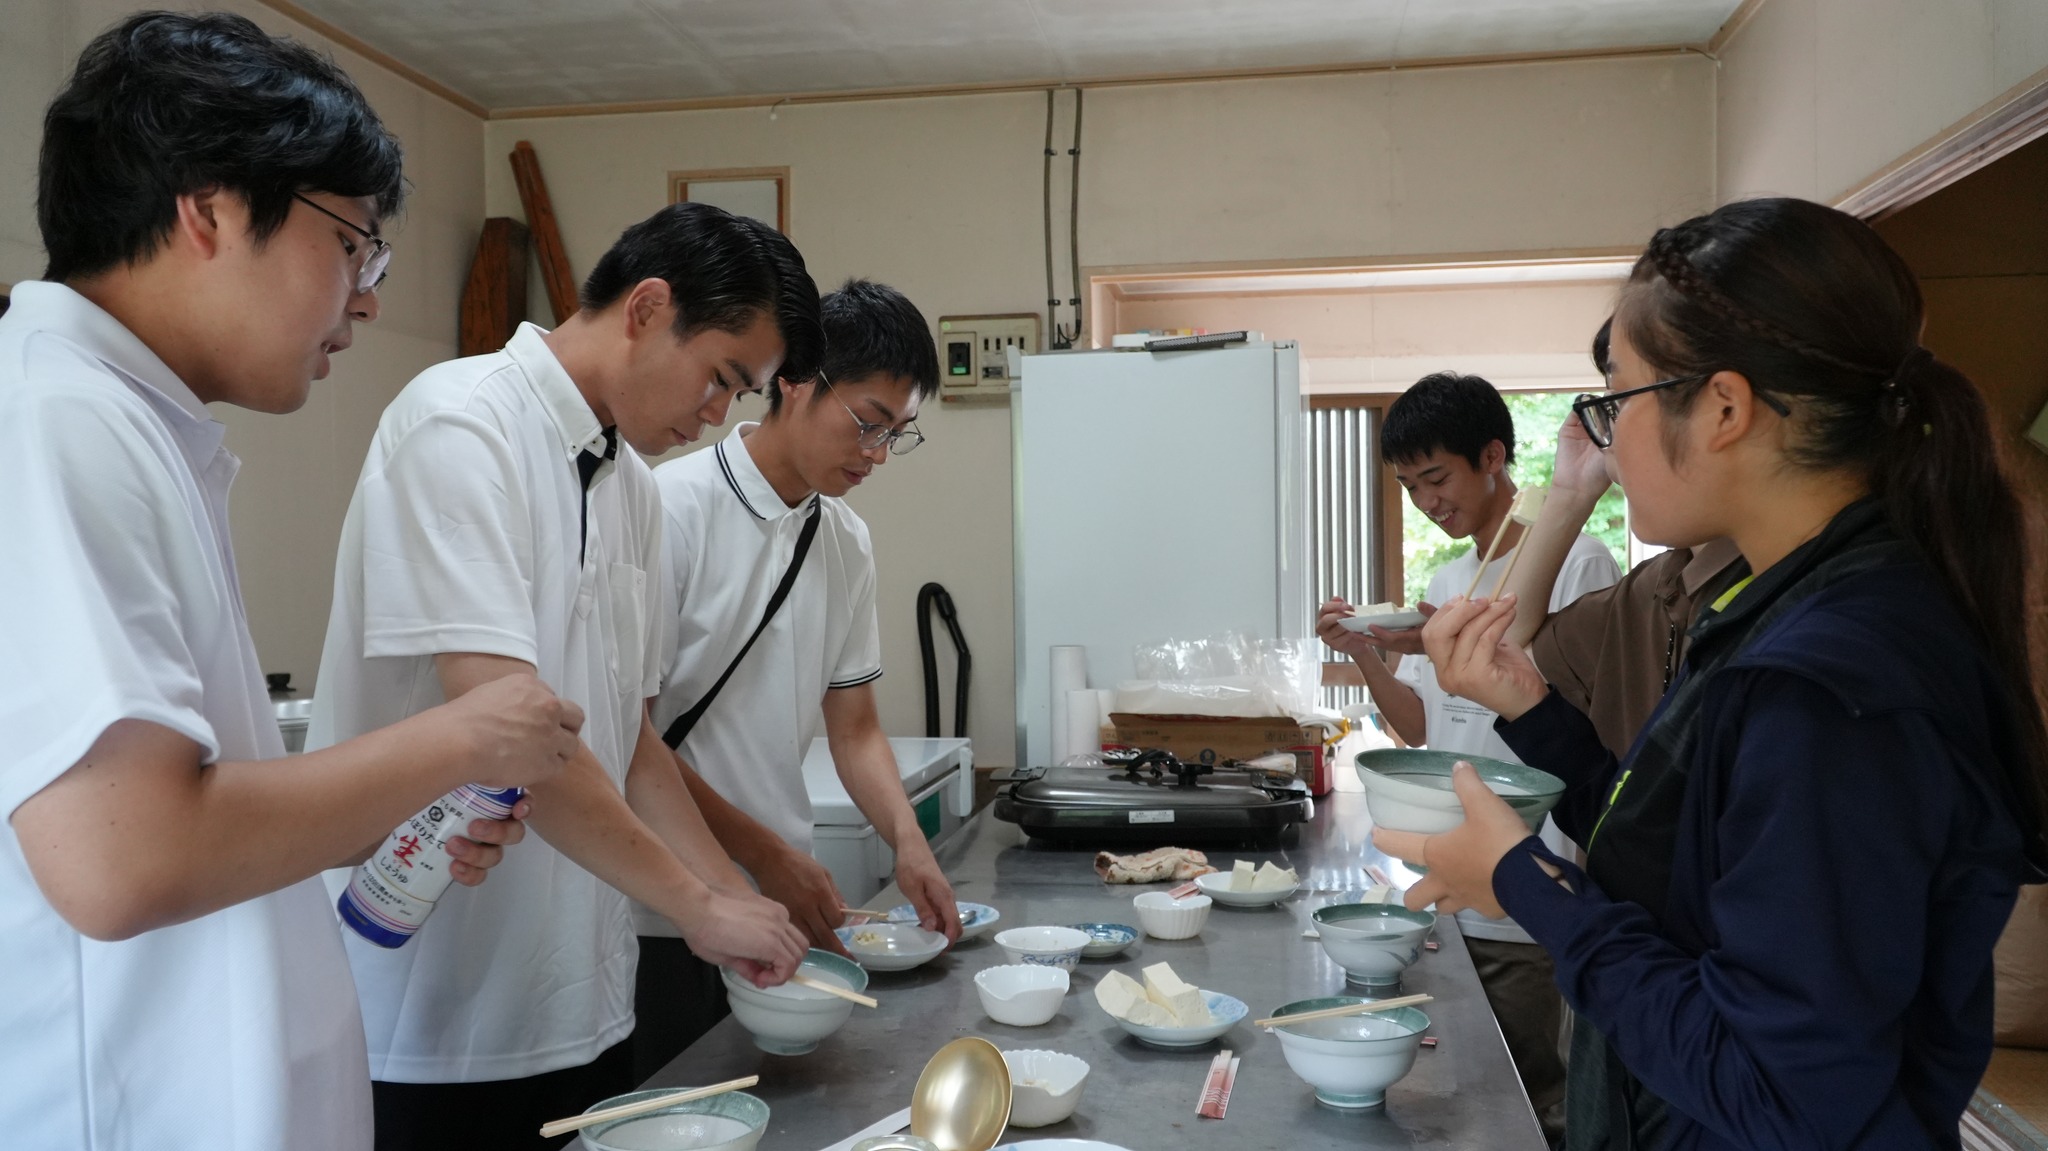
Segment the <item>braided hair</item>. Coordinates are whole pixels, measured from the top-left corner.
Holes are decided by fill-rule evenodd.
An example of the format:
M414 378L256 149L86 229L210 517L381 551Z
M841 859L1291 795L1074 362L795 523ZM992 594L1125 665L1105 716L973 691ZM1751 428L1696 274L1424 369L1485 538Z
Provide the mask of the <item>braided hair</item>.
M1918 344L1924 313L1918 282L1902 259L1865 223L1834 209L1794 198L1743 200L1657 233L1635 266L1613 322L1660 377L1702 376L1702 380L1656 393L1667 417L1688 413L1711 373L1737 371L1757 392L1789 401L1786 458L1794 467L1856 475L1883 501L1895 530L1926 558L2014 693L2027 762L2006 765L2009 784L2039 866L2048 818L2048 740L2028 651L2026 526L2018 497L1997 463L1992 423L1982 394L1966 376Z

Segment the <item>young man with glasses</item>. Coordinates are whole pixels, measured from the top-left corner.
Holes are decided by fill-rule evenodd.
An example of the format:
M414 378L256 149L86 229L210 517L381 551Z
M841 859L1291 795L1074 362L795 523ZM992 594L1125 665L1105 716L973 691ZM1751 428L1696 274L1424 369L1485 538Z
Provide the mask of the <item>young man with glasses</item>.
M734 396L764 386L781 370L814 372L820 343L816 289L795 249L774 229L703 204L675 204L624 231L583 283L579 311L551 332L523 324L502 351L433 366L411 381L382 415L343 525L333 605L307 744L314 748L484 688L503 676L537 674L587 712L581 745L560 778L533 790L532 841L511 854L491 886L443 900L413 939L392 950L350 933L345 937L368 1036L379 1149L559 1147L536 1136L540 1124L631 1088L632 993L637 959L628 895L656 909L700 955L765 985L785 980L801 961L805 942L781 906L753 892L704 824L646 713L665 669L661 501L642 453L663 453L723 421Z
M875 566L867 527L843 498L893 455L906 455L923 440L914 420L939 386L936 350L925 319L904 295L880 284L854 279L820 301L826 339L822 370L810 378L776 380L762 422L741 424L719 444L654 469L666 517L666 548L673 586L667 683L655 708L656 727L670 737L692 794L723 845L818 947L837 949L843 902L827 870L811 856L812 816L801 765L814 736L826 736L841 782L896 856L896 878L927 928L958 938L953 895L919 827L877 716L872 684L882 673L875 600ZM715 974L698 969L672 940L643 937L642 1023L678 1016L686 998L723 1005ZM640 1059L658 1064L691 1038L679 1023L652 1029ZM795 564L795 575L780 603L775 594Z
M323 750L287 760L242 605L228 522L228 490L239 466L208 403L279 414L298 410L357 324L374 321L385 247L374 237L402 200L401 150L354 84L326 58L235 15L136 14L92 40L44 118L37 217L48 264L43 280L16 284L0 339L0 731L0 973L0 1130L8 1147L368 1151L373 1137L364 1030L321 871L362 857L405 817L462 783L538 787L559 776L574 750L581 713L527 674ZM451 847L457 881L476 884L523 825L476 822Z

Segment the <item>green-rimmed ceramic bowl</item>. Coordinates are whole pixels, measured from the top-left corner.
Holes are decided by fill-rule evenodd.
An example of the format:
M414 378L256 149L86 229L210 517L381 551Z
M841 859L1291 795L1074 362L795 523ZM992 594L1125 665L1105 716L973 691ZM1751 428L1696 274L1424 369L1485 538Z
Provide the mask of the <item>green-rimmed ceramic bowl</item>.
M733 1015L763 1051L780 1055L803 1055L847 1021L854 1005L847 1000L793 983L762 989L727 968L721 971ZM815 948L808 951L800 969L805 975L837 983L854 992L866 991L869 974L856 963L836 954Z
M1386 904L1334 904L1311 913L1322 949L1345 973L1347 982L1377 989L1397 987L1403 971L1419 957L1423 941L1435 923L1435 915Z
M1368 809L1376 827L1434 835L1459 826L1465 815L1452 787L1451 771L1457 762L1470 762L1488 787L1512 806L1533 832L1565 791L1563 780L1528 766L1483 757L1418 749L1383 749L1359 753L1355 759L1356 769L1367 796Z
M1324 1019L1291 1026L1283 1022L1275 1025L1285 1060L1294 1072L1311 1085L1319 1102L1340 1110L1361 1110L1383 1106L1386 1090L1412 1068L1423 1032L1431 1025L1428 1017L1416 1008L1404 1007L1385 1012ZM1292 1002L1271 1013L1276 1018L1371 1000L1360 996L1336 996Z

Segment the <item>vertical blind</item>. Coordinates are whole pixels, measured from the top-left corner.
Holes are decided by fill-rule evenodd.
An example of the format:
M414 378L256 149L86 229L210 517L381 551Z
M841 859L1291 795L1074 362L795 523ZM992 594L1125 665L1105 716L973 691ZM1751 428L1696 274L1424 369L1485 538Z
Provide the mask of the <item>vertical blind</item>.
M1320 408L1309 412L1309 466L1310 562L1316 605L1335 595L1361 607L1381 593L1383 564L1378 553L1382 534L1377 451L1379 411L1368 407ZM1363 687L1326 686L1323 690L1323 705L1336 708L1363 701L1367 695ZM1325 647L1322 658L1333 661L1344 658Z

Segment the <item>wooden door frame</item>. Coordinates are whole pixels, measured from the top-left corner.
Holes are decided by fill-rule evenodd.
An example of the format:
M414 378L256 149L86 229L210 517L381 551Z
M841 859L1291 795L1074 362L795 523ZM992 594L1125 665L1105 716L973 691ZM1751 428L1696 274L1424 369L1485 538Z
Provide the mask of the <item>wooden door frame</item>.
M1990 165L2048 133L2048 69L2041 70L1840 197L1834 206L1870 222L1881 220Z
M687 185L693 182L712 182L758 180L774 180L777 185L777 231L789 236L789 208L791 191L790 182L791 170L789 166L769 167L670 171L667 175L668 197L670 203L679 203L687 200Z

